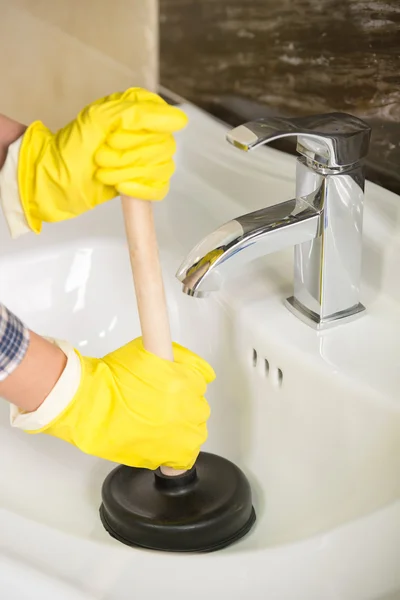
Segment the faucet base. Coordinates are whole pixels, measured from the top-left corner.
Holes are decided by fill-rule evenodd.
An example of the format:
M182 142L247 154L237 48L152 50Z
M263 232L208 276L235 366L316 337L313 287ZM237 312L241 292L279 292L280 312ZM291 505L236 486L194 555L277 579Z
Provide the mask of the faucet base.
M316 313L302 305L293 295L285 300L286 307L297 317L301 319L307 325L319 331L328 329L332 327L347 323L359 317L366 310L365 306L360 303L349 309L342 311L323 319Z

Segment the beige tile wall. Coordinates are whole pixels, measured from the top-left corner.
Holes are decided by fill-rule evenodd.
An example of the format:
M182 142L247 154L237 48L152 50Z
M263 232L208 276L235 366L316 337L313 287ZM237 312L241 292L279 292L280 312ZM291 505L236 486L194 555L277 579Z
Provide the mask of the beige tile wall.
M103 95L135 85L155 90L158 82L158 11L157 0L0 0L0 112L26 123L40 118L51 128L59 127L72 118L85 104Z

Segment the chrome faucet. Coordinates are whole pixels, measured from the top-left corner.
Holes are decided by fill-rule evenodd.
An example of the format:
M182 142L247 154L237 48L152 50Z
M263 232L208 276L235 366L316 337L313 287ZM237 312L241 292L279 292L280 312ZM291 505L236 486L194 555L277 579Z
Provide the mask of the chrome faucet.
M294 135L297 139L297 150L301 156L297 159L296 198L239 217L221 226L197 244L182 263L177 273L186 294L200 298L219 289L223 279L233 273L237 273L242 266L254 259L294 245L294 293L286 302L287 307L302 320L318 329L343 323L365 310L360 301L363 205L365 180L363 162L368 152L371 129L365 122L349 114L334 113L299 118L265 118L241 125L228 132L227 141L241 150L248 151L280 138Z

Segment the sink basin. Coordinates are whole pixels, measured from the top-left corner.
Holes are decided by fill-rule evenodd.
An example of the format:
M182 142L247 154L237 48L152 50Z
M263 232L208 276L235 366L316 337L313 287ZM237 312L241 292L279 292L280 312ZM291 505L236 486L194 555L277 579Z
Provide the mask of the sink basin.
M393 600L400 597L400 374L400 284L395 276L400 253L400 198L368 183L365 214L363 298L368 311L360 320L318 334L295 318L282 303L291 290L293 259L289 250L259 260L225 284L221 292L203 300L184 296L174 274L183 257L203 236L233 217L291 197L294 184L294 159L267 147L256 155L241 154L224 142L225 126L188 103L190 126L180 134L177 171L168 200L154 208L173 337L211 362L218 375L207 394L212 410L206 449L236 461L251 481L258 520L250 535L217 555L173 555L130 549L109 538L98 517L102 480L115 465L83 454L59 440L44 436L31 436L10 428L7 403L0 403L0 447L3 458L0 476L0 586L11 599L16 578L26 576L26 597L55 597L58 584L60 598L148 599L163 595L177 599L213 597L289 600ZM101 356L140 334L120 205L117 199L76 220L44 228L41 236L28 235L12 242L0 217L0 299L38 333L72 341L83 354Z

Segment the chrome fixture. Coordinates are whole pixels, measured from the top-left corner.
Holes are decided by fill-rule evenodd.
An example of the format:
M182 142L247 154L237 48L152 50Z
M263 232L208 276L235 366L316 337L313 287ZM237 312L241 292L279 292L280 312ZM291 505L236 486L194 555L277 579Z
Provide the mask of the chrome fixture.
M333 113L292 119L276 118L261 119L241 125L228 132L227 141L240 150L249 151L280 138L294 135L297 139L297 150L302 156L297 159L296 182L296 198L241 216L221 226L197 244L182 263L177 273L186 294L199 298L219 289L223 279L253 259L294 245L294 293L286 302L287 307L301 319L318 329L343 323L366 309L360 302L360 287L362 252L362 229L365 176L362 162L368 152L371 129L365 122L349 114Z

